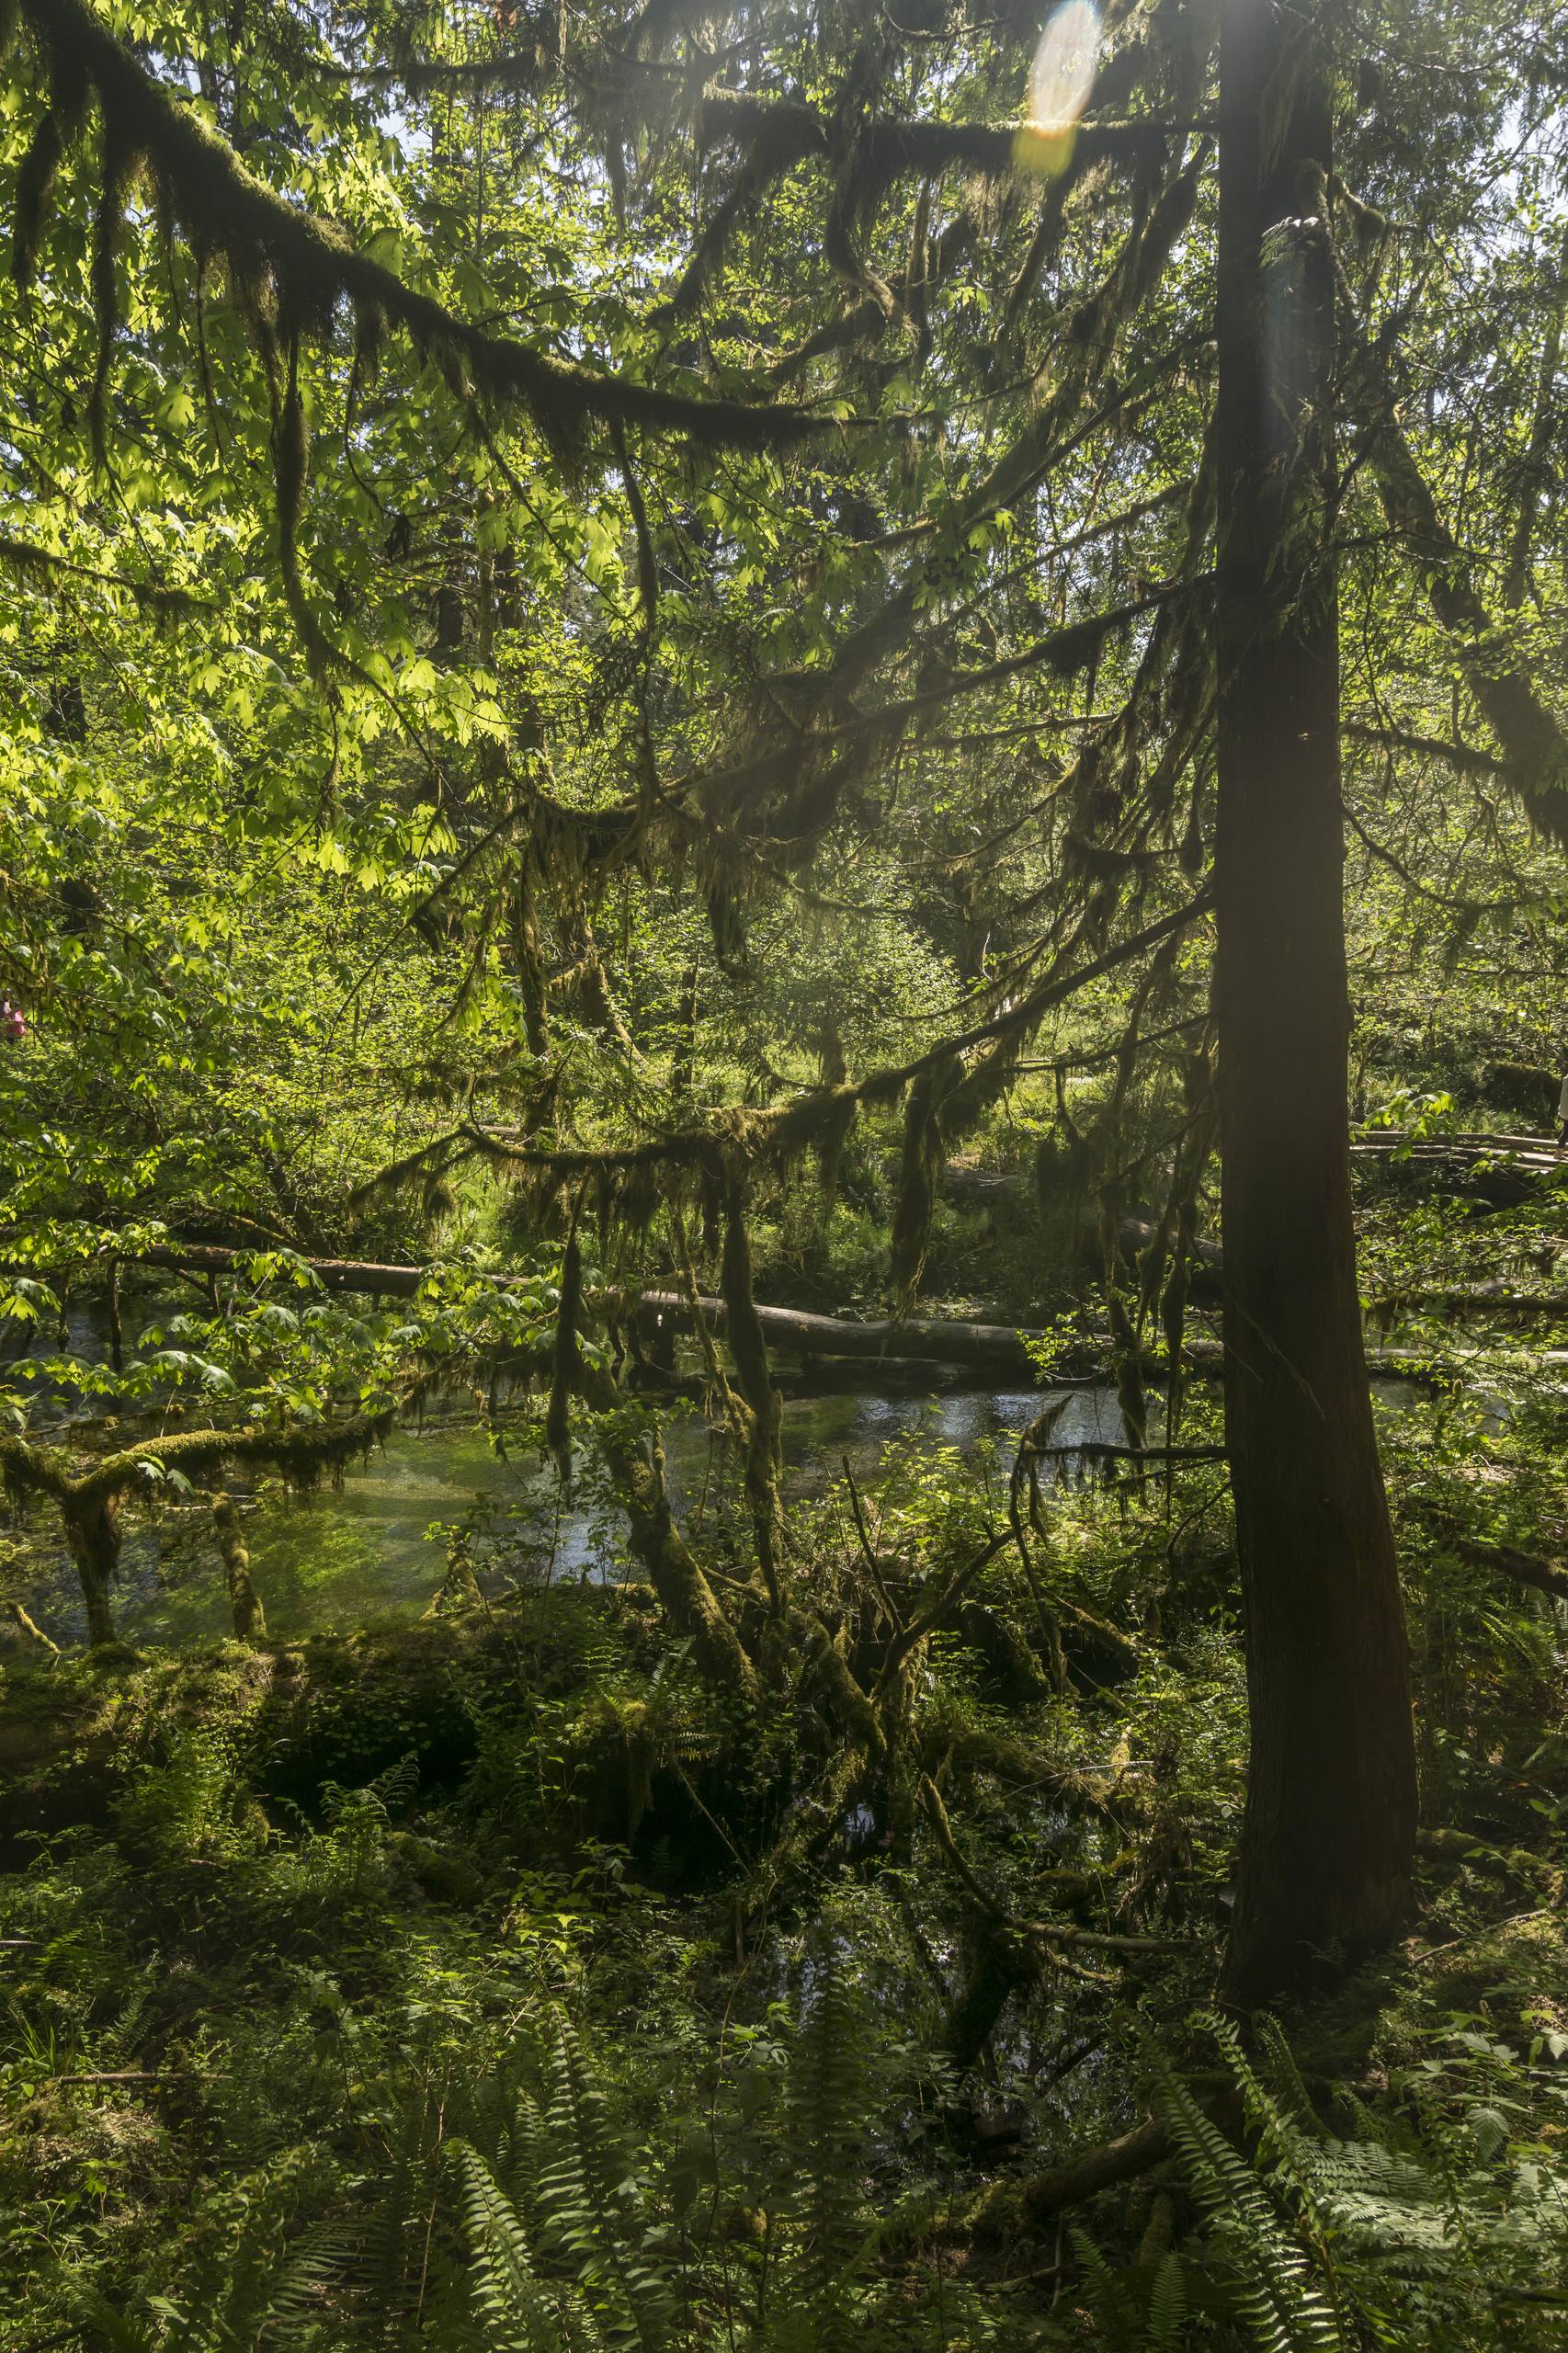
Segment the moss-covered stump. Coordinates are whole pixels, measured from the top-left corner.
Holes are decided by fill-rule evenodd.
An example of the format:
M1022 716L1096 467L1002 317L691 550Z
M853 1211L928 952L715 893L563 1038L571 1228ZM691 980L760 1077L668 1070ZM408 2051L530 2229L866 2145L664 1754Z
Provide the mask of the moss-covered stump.
M28 1835L103 1821L126 1775L193 1730L220 1734L243 1753L253 1788L312 1810L325 1783L360 1784L412 1754L426 1781L449 1780L467 1769L477 1750L472 1699L489 1681L516 1680L503 1635L494 1620L425 1620L414 1626L251 1648L230 1643L176 1659L146 1660L126 1650L101 1651L84 1660L22 1660L6 1669L0 1689L0 1773L6 1793L0 1843L8 1849Z
M613 1594L566 1589L529 1596L525 1605L292 1644L225 1643L174 1659L109 1646L76 1658L22 1657L0 1676L0 1868L25 1861L33 1837L79 1826L112 1828L127 1788L148 1769L174 1764L195 1740L221 1744L250 1798L319 1821L330 1814L337 1790L361 1789L412 1758L423 1793L455 1790L476 1766L475 1802L536 1845L573 1852L583 1839L621 1843L658 1873L704 1882L733 1866L734 1825L773 1819L780 1760L766 1761L731 1695L676 1676L641 1693L631 1687L665 1652L641 1588ZM629 1688L604 1688L592 1662L620 1658ZM554 1725L544 1764L538 1754L540 1707ZM517 1758L533 1760L518 1780Z

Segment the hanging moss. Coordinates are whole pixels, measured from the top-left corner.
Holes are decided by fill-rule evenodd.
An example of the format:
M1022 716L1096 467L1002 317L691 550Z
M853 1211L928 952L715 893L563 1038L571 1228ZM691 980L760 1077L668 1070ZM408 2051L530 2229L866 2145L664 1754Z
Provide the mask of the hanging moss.
M562 923L562 933L576 961L551 984L556 991L574 990L587 1025L600 1032L626 1061L641 1066L643 1060L620 1014L599 949L581 878L574 877Z
M1129 1443L1141 1451L1147 1444L1148 1404L1142 1372L1142 1347L1119 1286L1118 1263L1114 1253L1107 1251L1106 1299L1118 1403L1126 1425Z
M1393 538L1416 565L1438 623L1452 635L1466 681L1505 753L1505 778L1537 830L1561 846L1568 844L1568 740L1538 691L1528 666L1519 657L1514 631L1494 620L1474 584L1471 566L1442 518L1433 494L1399 425L1385 358L1371 344L1357 343L1346 373L1360 427L1360 441Z
M577 1333L582 1312L582 1273L580 1246L574 1220L562 1257L552 1358L552 1380L546 1423L546 1439L556 1458L563 1484L570 1486L572 1467L571 1398L581 1386L581 1353Z
M104 116L100 174L91 247L90 283L97 347L96 367L88 402L89 436L96 467L102 472L108 466L107 404L113 365L119 306L116 281L116 252L134 157L122 128L111 115Z
M728 1340L740 1391L746 1407L744 1481L762 1574L775 1612L781 1607L784 1525L780 1486L782 1472L782 1411L754 1296L744 1189L733 1172L726 1182L720 1288L726 1307Z
M1098 1161L1096 1147L1075 1120L1067 1097L1064 1069L1059 1063L1054 1072L1056 1124L1042 1134L1036 1150L1033 1171L1036 1198L1043 1212L1051 1216L1064 1210L1074 1225L1092 1184Z
M465 1142L461 1130L451 1130L391 1163L356 1188L348 1197L348 1208L357 1216L395 1199L407 1186L426 1184L433 1175L445 1176L448 1167Z
M940 1117L943 1102L959 1082L962 1070L956 1055L939 1058L915 1078L906 1099L903 1148L891 1234L891 1269L900 1302L906 1306L914 1299L925 1264L938 1180L946 1154Z
M289 345L286 386L275 422L273 437L274 472L280 572L286 601L312 675L320 681L342 665L342 657L317 620L306 592L300 563L298 538L307 479L309 439L305 411L298 377L299 348L296 335Z
M153 1438L100 1459L76 1472L65 1449L39 1447L19 1437L0 1438L0 1472L6 1492L17 1500L45 1495L56 1502L82 1586L92 1643L113 1639L109 1590L120 1552L119 1517L123 1501L150 1478L174 1472L195 1479L230 1461L263 1463L277 1470L292 1492L309 1492L325 1474L340 1482L345 1465L383 1441L396 1417L390 1408L336 1423L295 1426L282 1430L199 1430Z
M696 242L679 283L654 316L674 322L696 310L722 259L734 229L772 183L812 153L826 151L828 131L814 109L800 102L718 87L705 91L698 125L699 136L705 148L739 153L739 163L730 165L728 190L710 215Z
M645 1232L660 1206L695 1197L703 1213L705 1247L720 1249L725 1192L731 1172L784 1171L804 1154L846 1132L859 1108L906 1097L904 1151L892 1232L895 1275L907 1300L923 1262L946 1136L962 1131L1007 1084L1020 1048L1048 1011L1098 978L1153 950L1174 948L1209 903L1204 893L1082 964L1069 952L1001 1014L907 1064L872 1073L858 1081L814 1089L780 1107L732 1106L634 1146L551 1148L494 1133L468 1120L460 1131L465 1149L493 1160L528 1198L540 1222L548 1203L587 1181L596 1188L601 1231ZM967 1069L962 1054L983 1048Z
M17 285L26 290L34 276L39 248L46 230L55 180L66 144L75 134L86 108L88 90L85 76L78 73L73 76L62 63L53 81L50 104L39 121L17 174L13 221L12 267Z
M89 98L97 101L120 190L134 166L144 166L168 220L178 221L205 265L221 257L237 291L266 296L287 335L306 322L324 326L342 303L403 332L439 366L458 397L523 405L550 442L569 453L586 421L642 423L711 446L786 447L824 429L810 413L766 403L703 399L609 375L473 326L356 247L346 231L285 201L248 171L228 143L142 65L84 0L20 0L16 15L36 45L49 89L48 131L37 133L24 169L14 236L24 274L33 260L60 155L76 135ZM110 250L119 230L119 205L102 238Z
M63 1531L77 1572L85 1603L89 1643L95 1647L115 1640L109 1591L119 1563L122 1542L119 1523L120 1495L117 1493L69 1493L61 1499Z
M824 1213L832 1209L837 1197L839 1178L845 1150L857 1123L858 1107L853 1097L838 1095L835 1112L825 1122L815 1144L821 1203ZM842 1077L835 1085L842 1086Z

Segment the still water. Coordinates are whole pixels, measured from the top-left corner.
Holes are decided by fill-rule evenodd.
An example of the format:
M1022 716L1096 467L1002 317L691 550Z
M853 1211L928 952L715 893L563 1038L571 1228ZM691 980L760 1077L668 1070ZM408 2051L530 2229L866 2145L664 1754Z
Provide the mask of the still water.
M349 1468L340 1489L296 1500L266 1484L244 1516L253 1576L273 1637L290 1639L416 1618L427 1609L449 1572L449 1530L460 1529L481 1585L499 1584L506 1574L602 1579L620 1574L625 1524L585 1461L570 1499L563 1498L554 1465L517 1442L504 1455L472 1424L448 1421L422 1431L401 1430L367 1464ZM848 1461L865 1493L949 1448L994 1480L1000 1502L1017 1436L1051 1399L1050 1393L926 1389L903 1395L855 1390L784 1400L787 1495L798 1506L823 1495ZM223 1637L231 1624L222 1570L206 1512L172 1510L153 1525L137 1512L128 1531L114 1599L118 1632L132 1644L175 1648ZM730 1472L699 1415L685 1410L663 1423L671 1498L682 1521L700 1524ZM42 1576L27 1601L40 1627L64 1647L85 1639L78 1588L63 1555ZM1104 1392L1069 1392L1052 1441L1061 1445L1119 1439L1124 1433L1114 1397Z

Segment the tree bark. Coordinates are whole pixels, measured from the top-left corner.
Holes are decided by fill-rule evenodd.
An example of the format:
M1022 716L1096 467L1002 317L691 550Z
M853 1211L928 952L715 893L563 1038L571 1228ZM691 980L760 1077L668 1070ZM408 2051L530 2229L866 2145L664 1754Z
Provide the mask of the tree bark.
M59 1656L61 1647L40 1628L23 1604L18 1599L11 1598L4 1605L6 1611L19 1632L29 1643L51 1655Z
M1331 81L1311 28L1268 0L1224 0L1221 20L1219 346L1219 800L1216 865L1227 1419L1244 1610L1252 1745L1237 1905L1224 1982L1230 1999L1249 2006L1392 1938L1406 1917L1417 1802L1408 1664L1393 1546L1370 1412L1351 1220L1347 1103L1348 1003L1344 945L1333 426L1334 277L1323 215L1331 148Z
M266 1640L264 1609L251 1577L250 1559L235 1504L227 1493L220 1493L212 1498L212 1514L215 1531L223 1561L235 1638L242 1643L254 1645Z
M114 1643L115 1635L109 1593L120 1550L118 1495L108 1494L62 1503L63 1528L78 1575L85 1604L89 1646Z

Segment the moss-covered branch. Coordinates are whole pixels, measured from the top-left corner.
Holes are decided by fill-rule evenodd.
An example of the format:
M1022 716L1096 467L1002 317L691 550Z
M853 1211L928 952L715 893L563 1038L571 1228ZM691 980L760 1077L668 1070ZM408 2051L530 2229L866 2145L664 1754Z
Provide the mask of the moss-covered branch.
M120 1507L135 1489L176 1473L184 1478L200 1477L224 1462L253 1462L277 1468L292 1487L309 1487L384 1439L394 1417L388 1412L355 1416L341 1423L300 1426L289 1429L185 1431L155 1438L109 1454L78 1471L64 1449L40 1447L17 1435L0 1438L0 1480L12 1497L48 1496L56 1504L82 1586L91 1643L113 1641L110 1587L120 1556ZM238 1627L241 1610L228 1535L249 1567L237 1531L219 1519Z
M215 601L185 588L150 580L143 580L76 562L54 551L0 532L0 561L17 573L47 583L57 575L105 586L128 595L157 617L185 612L217 612L220 608Z
M1390 526L1419 570L1436 619L1452 638L1469 687L1506 755L1503 775L1535 827L1560 846L1568 846L1568 740L1556 718L1540 697L1508 625L1494 619L1476 586L1471 564L1441 517L1435 496L1395 416L1392 399L1385 392L1379 407L1365 415L1360 441Z
M354 245L347 231L285 201L248 170L230 145L138 62L84 0L18 0L18 14L38 46L51 99L17 185L16 229L17 265L25 276L37 251L58 158L96 101L116 164L100 211L99 239L112 251L120 207L136 166L153 178L167 217L179 222L201 263L223 262L236 286L258 299L287 331L301 325L324 327L341 305L355 311L362 335L388 327L400 330L437 363L461 397L523 406L552 442L571 442L585 419L643 426L711 446L775 447L799 441L822 426L808 412L770 404L710 400L600 371L474 326Z
M249 1552L245 1545L236 1506L228 1494L221 1493L213 1497L212 1511L214 1529L223 1562L235 1636L238 1641L251 1644L266 1639L265 1613L251 1577Z

